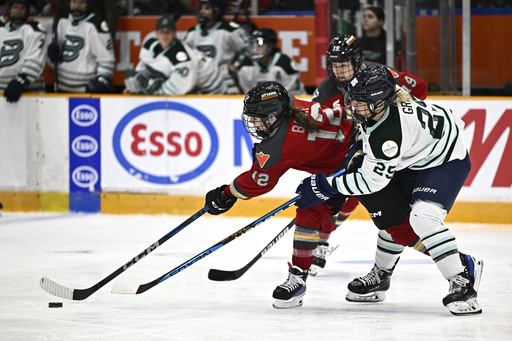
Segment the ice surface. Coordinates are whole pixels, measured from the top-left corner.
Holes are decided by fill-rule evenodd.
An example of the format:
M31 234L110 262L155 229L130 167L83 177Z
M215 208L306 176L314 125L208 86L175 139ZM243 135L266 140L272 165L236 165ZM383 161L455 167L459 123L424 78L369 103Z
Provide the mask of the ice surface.
M315 277L309 277L304 306L287 310L272 309L272 290L287 278L287 261L291 259L292 231L285 236L240 279L230 282L216 282L206 279L209 268L234 270L246 265L291 219L276 217L250 231L181 272L140 295L116 295L109 293L115 282L139 284L147 283L164 274L248 224L254 219L204 216L194 222L84 301L72 301L52 296L38 286L42 276L63 285L83 289L97 283L180 224L188 217L175 216L52 214L26 214L5 212L0 219L0 320L2 340L384 340L512 340L512 225L449 224L455 233L460 250L484 259L484 271L479 293L483 314L463 317L452 316L441 302L448 290L448 285L430 259L410 249L405 251L394 273L390 289L384 302L372 304L356 304L345 301L346 285L354 278L365 274L372 268L377 229L368 221L347 220L331 237L331 245L341 245L328 259L326 268ZM48 302L64 302L63 308L48 308Z

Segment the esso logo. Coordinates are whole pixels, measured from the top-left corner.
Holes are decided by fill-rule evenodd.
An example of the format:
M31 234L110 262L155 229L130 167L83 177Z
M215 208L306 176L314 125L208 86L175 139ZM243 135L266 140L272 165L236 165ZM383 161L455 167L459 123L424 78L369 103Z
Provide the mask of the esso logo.
M182 183L197 177L208 169L215 159L218 151L218 136L209 119L196 109L182 103L162 101L142 105L127 113L119 122L114 132L113 139L113 147L116 158L124 169L135 178L152 183L165 185Z
M97 111L94 107L89 105L84 104L76 107L74 109L71 113L71 120L77 125L83 127L87 127L93 125L97 121L99 116Z
M73 171L71 176L73 183L77 186L81 188L87 188L94 191L94 185L98 182L99 178L97 171L93 168L89 166L79 166Z
M74 154L80 157L89 157L95 154L98 150L99 146L97 141L93 137L86 135L82 135L77 137L72 141L71 146L72 150Z

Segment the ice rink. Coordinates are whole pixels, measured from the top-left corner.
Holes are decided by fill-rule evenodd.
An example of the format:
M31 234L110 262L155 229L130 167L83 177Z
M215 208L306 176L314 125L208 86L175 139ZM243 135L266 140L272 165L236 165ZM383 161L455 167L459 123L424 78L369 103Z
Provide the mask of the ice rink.
M370 221L347 221L332 235L331 244L340 246L328 259L326 268L316 276L308 279L304 306L283 311L272 308L272 291L287 278L287 261L291 259L292 235L291 230L239 280L228 282L212 282L206 277L210 268L234 270L248 263L291 219L276 217L250 231L179 273L140 295L114 295L109 291L116 282L140 284L149 282L173 269L251 222L255 219L203 216L84 301L71 301L52 296L39 287L40 277L47 277L65 286L83 289L94 285L134 257L184 221L188 217L174 216L55 214L28 214L4 212L0 220L0 305L1 340L336 340L512 340L512 225L448 224L455 232L460 250L484 259L484 270L478 298L484 312L480 315L461 317L451 315L441 302L448 291L448 285L430 259L410 249L406 250L397 266L385 302L372 304L356 304L345 301L346 285L354 278L366 274L372 268L377 230ZM48 302L63 302L63 308L48 308Z

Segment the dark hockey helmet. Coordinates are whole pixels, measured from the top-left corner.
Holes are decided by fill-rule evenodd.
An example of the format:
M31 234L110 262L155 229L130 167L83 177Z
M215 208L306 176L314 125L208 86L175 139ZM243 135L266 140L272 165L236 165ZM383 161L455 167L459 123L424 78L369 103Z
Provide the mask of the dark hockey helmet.
M261 140L270 137L286 116L290 108L291 98L284 86L276 82L262 82L250 90L246 95L244 99L244 106L242 116L245 130L252 136Z
M71 9L70 7L71 1L68 1L68 6L70 14L75 18L81 18L85 16L91 12L91 7L90 9L91 4L91 0L87 0L87 5L85 9Z
M30 2L27 0L8 0L7 3L7 15L12 22L18 26L23 24L28 20L30 13ZM22 16L13 16L11 12L11 8L13 4L18 3L19 3L25 5L25 14Z
M395 101L396 97L396 83L390 71L385 66L370 66L357 73L353 80L348 85L348 90L344 97L344 105L347 113L361 123L366 124L378 114L376 110L387 107ZM361 103L366 103L366 106L361 106Z
M277 38L276 34L274 30L270 28L263 28L253 31L251 37L251 58L256 62L260 63L264 61L267 57L273 55L278 51L277 44ZM265 49L260 48L265 44Z
M330 78L336 85L341 90L346 87L349 82L360 69L363 61L362 52L359 41L352 35L337 35L330 43L327 52L327 71ZM343 79L340 79L341 70L337 69L333 66L333 63L342 63L344 62L350 62L353 67L353 72L344 72Z
M200 15L200 10L203 5L208 5L212 7L213 11L213 18L216 22L222 20L226 6L224 1L222 0L200 0L198 4L197 11L198 21L200 24L204 24L211 19Z

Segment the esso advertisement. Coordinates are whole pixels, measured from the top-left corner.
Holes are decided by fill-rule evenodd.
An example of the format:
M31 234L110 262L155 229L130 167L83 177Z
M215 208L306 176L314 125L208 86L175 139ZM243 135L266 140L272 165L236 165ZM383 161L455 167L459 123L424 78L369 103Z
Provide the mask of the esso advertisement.
M184 104L171 101L157 101L136 107L127 113L118 124L114 132L112 144L116 159L126 171L135 178L149 183L165 185L190 181L207 170L215 159L219 146L217 133L210 121L206 116L196 109Z
M100 130L100 100L96 98L70 98L69 105L69 125L70 179L70 192L92 192L101 190L101 179Z

